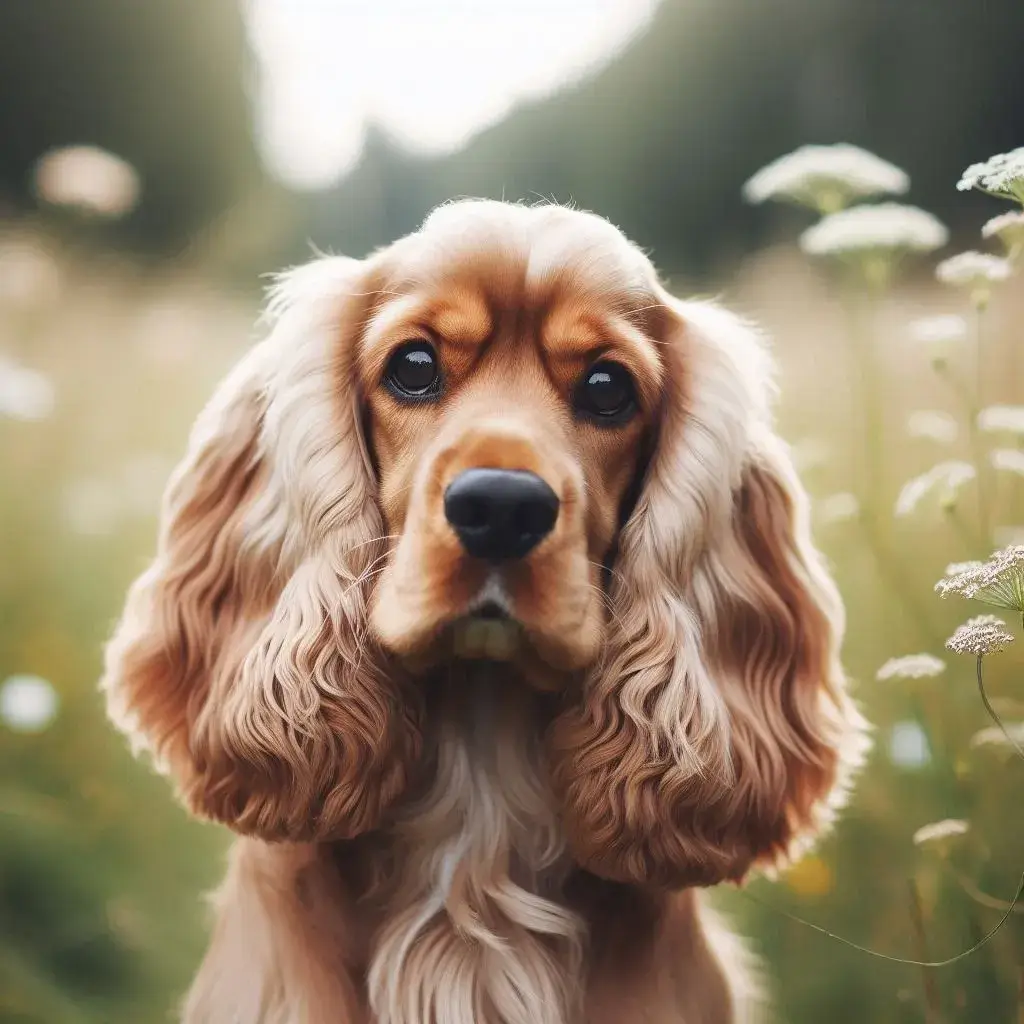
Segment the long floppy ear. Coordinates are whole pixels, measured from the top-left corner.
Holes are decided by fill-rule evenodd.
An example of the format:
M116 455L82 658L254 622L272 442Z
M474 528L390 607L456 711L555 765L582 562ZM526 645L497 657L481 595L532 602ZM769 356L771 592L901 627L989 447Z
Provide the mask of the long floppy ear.
M369 829L404 786L407 763L416 755L418 736L411 703L398 671L366 636L367 593L371 571L384 553L383 529L354 386L354 344L370 303L369 271L359 261L335 258L319 260L284 277L269 305L272 332L227 377L195 424L188 450L165 494L156 560L135 583L107 652L103 685L112 719L173 778L190 810L264 839L347 837Z
M562 798L571 844L582 863L600 875L626 881L672 886L705 885L742 878L753 865L778 866L829 821L866 749L865 723L847 696L839 656L843 625L842 602L810 539L807 500L782 442L772 433L769 409L772 367L759 337L729 314L712 305L680 303L665 295L664 354L668 385L657 443L637 505L623 531L610 595L615 613L605 657L585 685L581 701L555 722L550 738L555 781Z

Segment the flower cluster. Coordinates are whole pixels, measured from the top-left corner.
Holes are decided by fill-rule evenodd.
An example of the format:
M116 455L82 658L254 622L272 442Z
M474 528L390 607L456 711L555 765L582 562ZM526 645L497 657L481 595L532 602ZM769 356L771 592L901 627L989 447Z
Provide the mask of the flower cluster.
M92 146L70 146L50 151L39 160L35 170L35 189L40 198L54 205L74 208L84 214L110 218L121 217L132 211L139 201L141 187L139 176L130 164L114 154Z
M981 410L977 417L977 426L981 431L991 433L1009 433L1024 437L1024 406L994 405Z
M982 227L982 236L987 239L998 238L1003 244L1006 250L1008 258L1015 259L1024 251L1024 212L1011 211L992 218Z
M994 553L987 562L972 562L948 567L946 576L936 584L936 590L944 597L953 594L997 607L1024 613L1024 545L1012 545Z
M35 421L44 419L52 413L55 401L54 389L49 379L40 372L17 364L0 355L0 417L4 416L25 421Z
M961 654L972 654L980 657L1000 652L1015 638L1004 630L1006 623L993 615L983 615L972 618L956 629L945 645L951 652Z
M993 255L974 251L966 251L940 262L936 268L936 276L939 281L954 286L970 287L1001 282L1010 278L1013 268L1007 260Z
M8 677L0 687L0 720L12 731L29 733L40 732L50 724L57 714L60 702L59 696L51 684L46 680L34 675L21 674Z
M900 517L910 515L927 495L935 491L939 491L941 504L948 507L954 503L961 487L977 475L975 467L967 462L956 460L948 460L937 464L924 473L908 481L900 491L895 507L895 514Z
M946 819L923 826L914 833L913 839L914 845L920 845L937 842L966 834L969 830L969 824L963 819Z
M966 338L968 331L967 322L963 317L955 314L943 314L934 316L924 317L914 321L910 326L911 335L917 341L928 344L939 345L960 341Z
M891 659L881 666L876 675L876 679L883 681L894 679L913 679L934 677L940 675L946 668L945 662L929 653L920 653Z
M928 439L941 444L951 444L956 441L959 433L958 421L949 413L939 410L918 410L910 414L907 421L907 431L910 436Z
M1024 146L1010 152L993 156L984 162L971 165L964 172L956 187L963 192L977 189L1002 198L1015 199L1024 204Z
M856 519L860 512L860 504L856 496L849 492L838 492L821 500L819 507L819 513L823 521L829 523L837 523Z
M994 468L1001 471L1024 475L1024 451L1011 448L995 448L989 454L989 461Z
M974 748L986 746L1008 747L1016 743L1024 744L1024 722L1010 722L1005 724L1005 730L996 726L984 728L973 735L970 741L970 746Z
M993 286L1006 281L1012 276L1013 266L1008 259L971 250L956 255L940 262L936 268L936 277L940 282L955 287L961 287L969 290L972 304L979 309L983 309L987 304L991 296Z
M854 199L881 194L902 194L909 188L909 178L904 172L890 163L858 147L846 143L827 146L807 145L777 159L760 170L743 186L744 197L753 204L771 200L786 201L809 207L823 213L837 212Z
M819 256L833 255L840 256L881 251L887 253L906 251L928 252L943 246L948 238L948 232L944 225L931 214L916 207L893 203L857 206L828 215L803 233L800 239L801 248L810 255Z

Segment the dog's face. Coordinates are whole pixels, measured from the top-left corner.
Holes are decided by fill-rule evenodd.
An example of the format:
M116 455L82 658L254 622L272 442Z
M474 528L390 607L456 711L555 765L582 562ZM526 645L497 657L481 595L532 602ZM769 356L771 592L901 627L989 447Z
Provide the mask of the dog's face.
M606 222L552 207L513 233L489 220L473 224L442 208L417 237L398 247L385 269L387 283L358 343L357 366L378 483L379 502L392 549L375 583L370 623L382 643L418 669L449 657L512 660L528 684L555 687L564 673L589 666L602 648L607 613L604 580L626 498L657 415L664 369L650 331L654 298L646 265Z
M771 366L758 335L715 306L678 302L663 289L648 259L605 220L570 210L466 201L441 208L414 234L363 260L322 259L287 275L271 303L272 332L226 379L197 422L187 454L166 492L157 558L133 587L108 653L105 684L113 717L171 773L192 810L264 839L340 839L376 829L416 772L425 717L423 675L452 658L502 660L525 685L555 692L558 712L534 751L576 858L600 875L647 884L708 884L784 858L827 820L863 750L863 723L845 693L839 656L842 604L810 541L806 497L770 421Z

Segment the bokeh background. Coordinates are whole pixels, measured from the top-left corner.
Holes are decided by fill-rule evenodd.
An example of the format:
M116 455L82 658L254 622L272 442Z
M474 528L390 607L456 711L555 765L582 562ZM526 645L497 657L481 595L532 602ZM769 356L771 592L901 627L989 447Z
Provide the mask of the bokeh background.
M415 227L433 204L459 194L574 203L605 214L650 252L680 293L718 294L775 335L782 387L778 417L814 498L818 539L833 565L848 605L846 662L875 734L875 749L859 788L837 831L794 870L718 898L763 958L779 1019L796 1024L1001 1023L1019 1019L1024 920L1017 912L977 954L936 972L868 958L777 911L803 916L857 943L903 958L942 960L974 944L1003 914L1024 865L1023 766L991 730L973 683L974 662L944 653L948 634L979 609L932 592L947 563L986 555L996 543L1024 542L1024 455L996 470L970 444L969 422L948 380L974 380L978 362L982 405L1024 402L1024 290L1019 276L1001 284L984 316L984 348L970 332L939 357L912 324L935 313L971 316L967 294L934 282L933 256L903 260L895 284L869 301L829 262L811 262L795 244L814 216L789 206L744 204L741 185L759 166L801 144L852 141L905 168L912 180L908 201L932 211L951 229L951 242L935 259L981 243L980 224L1008 206L978 193L957 193L958 175L967 164L1024 144L1024 5L1019 0L6 0L0 5L0 1021L20 1024L133 1024L168 1021L203 948L207 917L202 895L218 880L228 836L189 819L106 723L96 687L102 646L127 587L153 550L159 495L189 426L217 379L252 339L265 273L308 257L314 248L358 255ZM976 460L989 501L988 530L977 518L977 482L936 488L898 517L892 511L906 481L944 460ZM1012 730L1024 719L1020 653L986 659L990 692ZM887 659L927 651L946 663L934 677L875 679ZM967 823L946 841L914 842L918 828L947 818ZM881 417L883 446L864 451L865 395ZM973 439L1006 452L1022 447L1013 431Z

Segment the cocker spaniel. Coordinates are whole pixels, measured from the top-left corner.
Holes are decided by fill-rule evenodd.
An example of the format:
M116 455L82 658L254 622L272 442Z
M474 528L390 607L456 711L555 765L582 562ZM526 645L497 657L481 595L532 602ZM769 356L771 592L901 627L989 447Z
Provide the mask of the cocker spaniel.
M210 945L183 1012L187 1024L727 1024L752 1013L741 948L701 905L697 890L790 860L832 817L864 752L864 723L846 693L839 655L842 603L809 537L807 500L770 419L771 363L757 335L721 308L671 298L646 257L603 218L569 209L466 200L435 209L419 231L362 260L325 257L282 277L269 306L270 332L224 381L200 418L166 493L157 558L134 585L107 654L104 684L113 720L173 778L188 808L237 832Z

